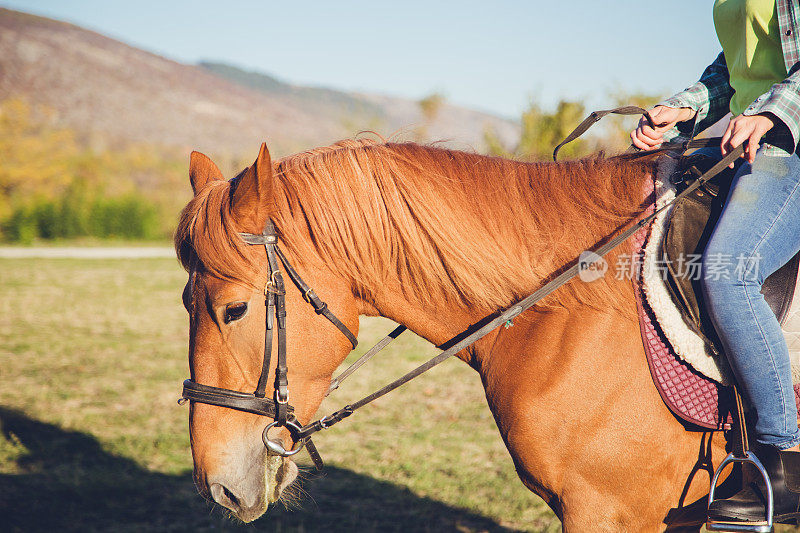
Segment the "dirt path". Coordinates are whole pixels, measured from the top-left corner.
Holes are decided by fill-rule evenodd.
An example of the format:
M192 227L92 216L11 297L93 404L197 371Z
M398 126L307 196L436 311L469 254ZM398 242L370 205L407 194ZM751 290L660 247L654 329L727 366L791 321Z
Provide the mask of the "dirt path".
M173 248L168 246L154 246L150 247L0 247L0 258L69 258L92 259L124 259L147 258L162 258L175 257L175 252Z

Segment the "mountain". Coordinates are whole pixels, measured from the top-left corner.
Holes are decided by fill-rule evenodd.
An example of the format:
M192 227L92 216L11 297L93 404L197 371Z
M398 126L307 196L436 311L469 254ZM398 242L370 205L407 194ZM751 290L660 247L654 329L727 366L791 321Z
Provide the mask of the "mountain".
M105 145L144 143L187 151L195 149L212 154L251 157L263 139L275 155L282 155L350 137L363 130L372 130L387 137L400 130L404 139L424 134L426 140L443 140L458 148L483 149L483 129L491 127L510 143L518 136L519 126L513 121L444 103L429 124L425 122L418 102L400 98L293 85L264 74L246 71L220 63L183 64L134 47L73 24L0 8L0 101L15 96L49 109L58 125L71 128L85 141Z
M385 110L379 106L369 101L368 97L361 96L327 88L298 86L287 83L267 74L253 71L248 71L225 63L202 61L198 65L213 73L234 83L268 94L293 98L299 104L305 106L309 105L323 112L334 111L385 118Z

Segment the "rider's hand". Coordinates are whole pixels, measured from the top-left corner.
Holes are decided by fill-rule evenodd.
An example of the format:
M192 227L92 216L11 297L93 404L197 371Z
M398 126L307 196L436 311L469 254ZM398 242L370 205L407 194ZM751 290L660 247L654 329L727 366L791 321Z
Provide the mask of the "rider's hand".
M676 123L690 120L695 116L695 111L690 108L674 108L663 106L657 106L649 112L657 128L651 128L643 115L636 129L630 133L632 144L638 148L645 150L652 150L660 147L663 142L663 134L675 126Z
M723 157L747 140L746 148L741 157L746 158L752 165L761 139L776 123L769 113L750 116L740 115L731 120L721 140L721 149ZM733 168L733 163L731 163L729 168Z

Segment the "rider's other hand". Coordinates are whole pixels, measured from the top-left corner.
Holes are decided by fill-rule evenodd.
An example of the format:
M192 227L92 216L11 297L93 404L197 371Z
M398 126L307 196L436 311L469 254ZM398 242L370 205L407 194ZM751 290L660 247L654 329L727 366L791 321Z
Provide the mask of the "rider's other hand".
M776 123L769 113L750 116L740 115L731 119L721 141L721 149L723 157L740 145L746 141L747 143L742 157L746 158L752 165L761 139ZM733 162L728 167L733 168Z
M675 108L663 106L657 106L650 111L650 114L656 127L654 128L650 127L645 117L641 117L637 128L630 133L631 141L635 147L645 150L652 150L660 147L663 142L663 134L675 126L676 123L689 120L694 117L695 111L690 108Z

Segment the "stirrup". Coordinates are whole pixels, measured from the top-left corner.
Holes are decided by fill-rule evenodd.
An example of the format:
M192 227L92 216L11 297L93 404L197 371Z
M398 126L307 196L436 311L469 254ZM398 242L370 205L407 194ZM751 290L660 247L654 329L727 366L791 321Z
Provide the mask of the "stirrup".
M764 479L767 491L767 504L765 512L765 520L761 521L749 522L733 520L727 521L720 521L707 519L706 525L707 531L732 532L769 533L773 532L773 515L774 505L772 488L768 473L758 458L751 451L746 451L744 457L738 457L731 453L722 461L716 470L712 479L708 499L708 507L713 502L717 481L724 467L731 463L749 463L755 466Z

